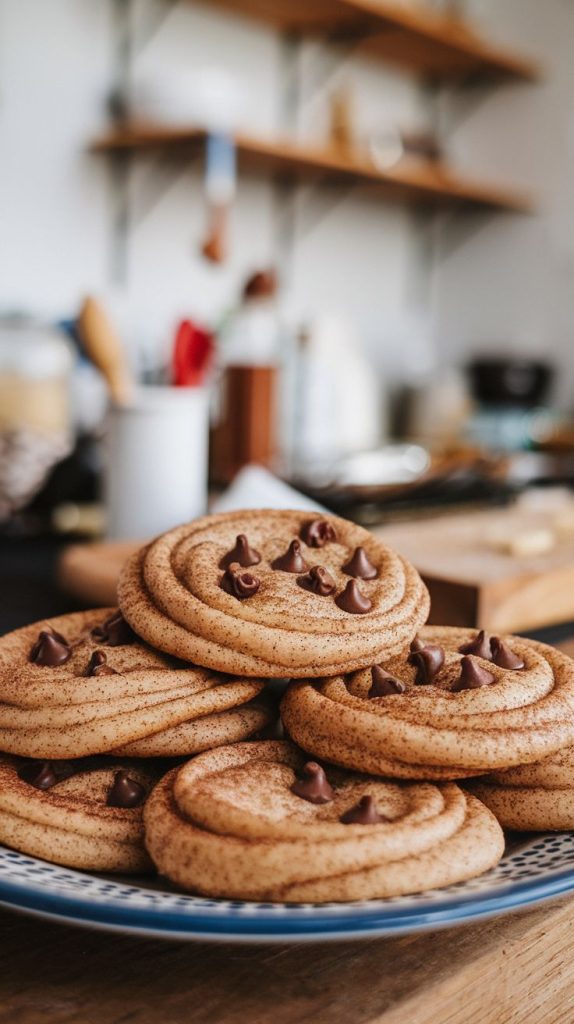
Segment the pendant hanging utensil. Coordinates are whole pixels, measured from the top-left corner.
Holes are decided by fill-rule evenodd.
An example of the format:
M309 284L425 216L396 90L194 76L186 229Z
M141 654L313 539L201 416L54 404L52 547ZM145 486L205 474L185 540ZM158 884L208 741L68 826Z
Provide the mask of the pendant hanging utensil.
M211 262L220 264L226 260L228 251L229 213L236 189L236 153L235 144L231 136L225 133L213 132L208 135L206 143L205 190L208 208L208 225L206 235L201 248L202 254Z

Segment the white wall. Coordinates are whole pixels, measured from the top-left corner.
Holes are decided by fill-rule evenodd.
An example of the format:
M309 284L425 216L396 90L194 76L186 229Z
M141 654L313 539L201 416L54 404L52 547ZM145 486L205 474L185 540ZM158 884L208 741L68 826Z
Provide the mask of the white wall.
M536 85L512 84L497 90L457 92L443 107L443 123L448 130L450 150L458 165L485 178L522 186L537 198L536 216L471 217L443 224L434 277L433 303L437 343L444 361L464 358L480 347L548 357L559 366L557 395L563 403L574 406L574 59L574 4L569 0L470 0L468 7L486 33L515 48L538 56L546 69L543 82Z
M104 168L85 153L85 141L99 121L101 104L109 74L108 5L85 0L0 0L0 307L22 307L55 317L71 312L84 288L93 282L101 283L106 235L106 201Z
M278 223L277 197L268 178L242 177L234 213L232 256L223 267L212 267L197 255L205 218L199 167L158 156L139 156L131 162L129 193L130 225L127 280L120 287L110 279L112 196L108 159L86 153L87 142L104 125L104 99L113 71L112 5L109 0L1 0L0 97L0 308L21 307L49 317L72 315L84 291L93 290L107 296L131 339L146 345L164 340L176 318L184 313L214 321L230 303L247 271L275 260ZM285 288L285 301L294 320L322 311L342 313L352 318L367 346L378 360L386 323L393 323L409 305L413 238L410 212L355 191L307 186L297 192L296 246ZM153 0L135 0L133 7L134 49L133 76L165 67L187 69L221 63L243 82L247 97L245 128L267 134L281 129L283 66L278 36L265 26L186 0L172 6ZM337 81L353 82L359 123L363 132L391 121L411 122L419 116L420 92L411 77L334 52L328 47L307 41L300 52L301 105L295 129L302 137L320 140L326 131L328 93Z
M108 300L133 344L155 347L166 342L175 320L184 313L214 322L231 302L248 270L276 259L281 218L269 178L242 177L233 217L233 249L228 264L213 268L197 255L205 217L199 167L156 155L133 159L129 177L130 229L126 280L119 285L111 279L112 197L109 160L86 153L88 140L105 124L104 102L113 74L112 0L0 0L0 310L17 307L51 318L72 315L85 291L97 291ZM440 107L453 160L476 175L531 187L541 198L539 216L440 217L431 294L434 335L441 359L462 361L478 345L508 345L521 352L541 351L562 360L561 399L570 401L574 389L572 272L574 268L574 68L571 53L574 30L574 2L567 0L468 0L469 7L489 35L540 55L549 71L545 84L458 92ZM284 284L286 305L294 322L317 312L340 312L353 320L378 370L387 377L409 358L425 310L420 305L420 241L417 223L406 208L384 204L372 194L316 186L300 188L293 200L297 210L294 257ZM272 132L280 130L284 67L278 38L269 28L188 0L171 5L158 0L133 0L135 51L132 72L223 64L243 82L248 99L244 125L251 131ZM302 138L322 139L326 130L328 93L339 81L352 81L361 131L418 120L423 106L416 82L377 63L354 59L323 45L306 41L300 55L301 107L295 128Z

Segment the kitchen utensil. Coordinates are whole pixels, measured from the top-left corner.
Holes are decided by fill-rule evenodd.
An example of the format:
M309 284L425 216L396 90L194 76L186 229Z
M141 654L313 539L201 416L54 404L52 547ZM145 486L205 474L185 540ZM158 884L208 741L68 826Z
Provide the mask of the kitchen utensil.
M88 357L104 376L112 400L120 406L127 405L132 401L134 393L134 384L123 344L102 303L89 295L83 303L78 320L78 334L82 345Z
M176 386L197 386L204 383L212 361L214 350L214 339L212 334L187 319L181 321L177 328L172 357L172 364L171 369L172 383Z
M228 247L229 215L236 189L236 154L234 141L229 134L211 132L206 141L204 186L208 210L208 226L201 250L205 258L214 263L223 263L227 257Z

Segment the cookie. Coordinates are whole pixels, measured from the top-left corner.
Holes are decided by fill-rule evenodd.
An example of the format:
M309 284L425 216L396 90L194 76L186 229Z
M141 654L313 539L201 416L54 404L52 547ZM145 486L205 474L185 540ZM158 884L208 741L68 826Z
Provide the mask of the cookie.
M406 654L382 660L372 668L315 683L307 681L290 685L283 699L280 712L288 733L303 749L326 760L356 770L393 777L437 780L462 778L539 760L574 742L574 662L564 654L546 645L516 637L496 638L448 627L425 627Z
M316 677L351 671L404 648L428 616L428 593L414 568L362 528L332 516L312 517L308 513L269 510L225 513L207 517L168 532L134 555L128 562L119 581L119 600L124 616L141 637L156 648L214 670L247 676L282 677Z
M153 870L143 843L143 805L159 773L143 763L96 758L79 761L31 761L0 754L0 843L27 854L69 867L110 872L140 873Z
M66 615L21 629L0 638L0 750L25 757L63 759L119 751L130 756L185 756L213 745L246 738L261 729L273 719L273 708L259 697L265 686L261 680L224 677L169 658L139 640L117 610L97 610Z
M467 785L493 812L503 827L520 831L557 831L574 829L574 747L569 746L538 762L493 773Z
M214 897L292 902L330 902L395 896L443 886L479 875L499 862L504 846L502 830L489 810L454 784L400 783L372 779L337 769L306 762L306 756L289 742L267 741L224 747L205 753L165 776L153 792L144 810L147 849L160 872L183 889Z

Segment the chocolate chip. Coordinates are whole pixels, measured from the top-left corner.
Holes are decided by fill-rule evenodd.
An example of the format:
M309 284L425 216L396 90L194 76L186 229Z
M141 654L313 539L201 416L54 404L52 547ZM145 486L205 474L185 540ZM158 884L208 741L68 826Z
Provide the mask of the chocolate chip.
M291 787L291 792L295 795L305 800L314 804L324 804L332 801L334 797L334 792L328 781L324 770L320 765L315 762L307 762L303 768L303 777L295 781Z
M321 566L313 566L307 574L299 577L297 582L302 588L312 592L321 596L329 596L336 590L336 582L330 574L327 569Z
M385 671L381 666L376 665L371 668L371 674L372 684L368 693L369 698L381 697L405 692L406 688L406 684Z
M304 524L300 532L301 538L307 546L314 548L323 548L327 543L336 541L337 537L336 530L332 523L325 519L315 519Z
M291 573L305 573L309 568L301 553L301 548L300 541L296 539L291 542L287 551L282 555L276 558L271 564L273 569Z
M525 665L524 661L509 648L507 644L498 637L493 637L491 641L492 661L499 667L507 670L516 671L524 669Z
M107 659L106 655L103 651L95 650L92 654L88 663L86 674L88 677L105 675L118 674L111 666L107 665Z
M18 771L18 778L37 789L42 790L47 790L56 784L58 780L54 766L50 760L44 761L33 761L22 766Z
M131 808L136 807L142 804L146 798L147 792L145 787L135 780L131 778L125 770L120 770L115 773L114 780L107 797L107 806L121 808Z
M458 692L462 690L479 688L493 684L496 680L494 675L477 663L472 656L466 655L461 660L461 673L458 679L452 688L452 692Z
M459 653L470 655L475 655L482 658L483 660L492 661L491 642L485 630L480 630L472 640L464 644L459 647Z
M233 563L238 563L241 567L246 568L259 563L261 560L261 556L259 552L250 547L246 534L239 534L236 538L235 546L227 554L223 556L219 563L219 568L226 569Z
M377 569L370 561L363 547L357 547L354 552L352 558L342 567L342 571L351 577L370 580L376 578L377 574Z
M342 824L356 824L363 825L376 824L390 820L378 813L373 796L367 795L360 799L358 803L343 814L339 819Z
M63 636L51 629L40 631L38 638L32 647L29 655L30 661L40 666L51 667L56 667L68 661L71 655L71 650L67 642Z
M121 646L131 644L137 639L136 635L130 626L123 617L122 613L118 610L111 615L99 625L93 628L91 634L94 639L99 643L107 644L109 646Z
M355 580L350 580L343 591L336 597L335 602L339 608L351 614L364 614L371 610L372 604L368 597L362 594Z
M241 568L238 563L232 563L228 568L221 579L220 586L228 593L240 600L246 599L254 595L259 590L260 584L260 580L252 574L248 572L241 572Z
M408 662L416 668L415 684L420 685L430 685L444 664L445 656L443 648L437 645L425 644L418 636L411 644Z

